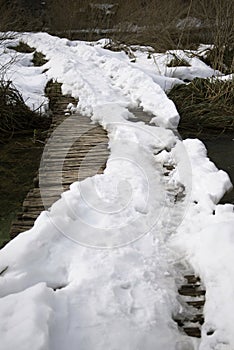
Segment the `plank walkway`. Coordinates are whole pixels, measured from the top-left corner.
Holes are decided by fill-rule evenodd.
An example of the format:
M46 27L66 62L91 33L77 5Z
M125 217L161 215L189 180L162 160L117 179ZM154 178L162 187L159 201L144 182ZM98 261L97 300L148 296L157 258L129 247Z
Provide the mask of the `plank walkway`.
M34 187L27 194L22 206L22 211L18 213L17 218L12 224L10 232L11 240L20 233L32 228L36 219L42 211L49 208L55 201L59 199L62 192L68 190L70 185L77 180L82 180L97 173L102 173L104 169L109 155L108 146L108 139L106 131L100 125L94 125L90 123L90 118L79 115L72 115L76 118L79 118L78 127L85 132L73 143L71 147L68 144L67 140L73 132L76 139L76 130L73 130L71 125L67 122L56 134L58 141L55 148L50 148L50 154L43 164L43 173L40 179L43 183L43 202L41 196L41 191L39 187L39 175L34 179ZM51 126L48 132L48 139L58 126L66 120L69 116L65 115L64 111L69 102L71 102L71 98L67 97L61 96L60 102L54 106L52 122ZM58 165L63 162L60 188L58 188ZM64 150L68 145L69 149L64 160Z
M101 126L95 126L90 124L90 118L84 117L80 115L75 115L79 120L79 128L85 131L72 145L64 158L64 148L70 145L65 133L74 134L76 138L76 130L70 125L65 123L65 127L60 130L56 129L68 118L64 112L68 103L73 101L69 98L61 95L59 101L54 105L52 123L48 135L48 140L55 129L57 139L56 146L51 148L50 156L45 161L43 165L46 170L44 174L40 180L46 180L46 190L43 195L43 204L42 202L38 175L34 180L34 187L28 193L22 205L22 211L18 214L17 219L12 224L10 235L12 239L21 232L28 230L33 226L35 220L38 216L45 208L49 208L60 196L63 191L67 190L72 183L78 180L82 180L97 173L102 173L109 155L107 133L103 130ZM199 277L194 274L191 269L190 274L184 274L184 280L178 287L178 297L182 307L180 314L173 318L183 332L191 337L201 338L201 327L204 322L203 309L205 301L205 291ZM134 111L135 118L133 121L144 120L147 124L150 120L152 116L143 113L141 109L139 112ZM63 160L61 185L62 189L58 194L58 183L55 181L58 174L59 165ZM171 196L174 203L183 198L178 198L178 194L172 192ZM167 177L173 167L164 165L165 169L165 176Z
M203 310L205 302L205 296L206 292L199 277L194 274L186 274L184 277L184 284L180 285L178 291L179 295L179 299L182 307L182 312L174 318L179 328L185 332L189 336L199 338L201 337L201 327L204 323L204 319Z
M179 328L182 332L191 337L201 338L201 328L204 322L203 310L205 302L205 296L206 292L204 288L201 280L199 276L195 275L193 270L191 266L185 261L178 265L176 270L184 277L179 281L177 282L178 290L178 300L181 306L179 313L173 317ZM174 205L179 202L183 203L183 200L185 196L184 189L183 187L181 192L174 188L170 193L170 186L168 189L166 185L167 194ZM163 166L165 170L164 173L165 180L166 182L170 172L174 170L174 166L169 164L164 164Z

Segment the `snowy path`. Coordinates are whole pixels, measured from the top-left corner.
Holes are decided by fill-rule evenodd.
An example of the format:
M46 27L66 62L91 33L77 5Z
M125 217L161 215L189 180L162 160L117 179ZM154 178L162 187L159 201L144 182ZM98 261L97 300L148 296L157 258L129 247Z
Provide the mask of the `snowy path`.
M165 239L162 234L168 235L171 228L166 215L164 221L166 229L162 232L158 232L158 237L151 236L120 250L114 250L108 252L84 248L71 242L64 236L70 234L71 225L62 228L64 235L61 235L59 222L55 222L54 218L60 213L58 204L57 212L51 212L52 220L46 218L47 224L43 239L41 230L40 217L33 230L39 230L41 238L31 237L32 241L30 245L34 246L33 241L39 243L38 257L31 251L26 250L25 255L32 255L38 264L38 258L44 262L38 265L39 270L35 275L35 265L31 264L31 273L28 269L27 275L20 278L20 289L19 285L19 278L16 284L13 279L8 281L11 292L19 292L42 281L46 282L48 287L37 286L44 300L52 299L52 307L50 304L46 307L53 310L53 319L46 324L51 334L45 341L49 349L76 349L78 343L81 349L102 349L119 343L119 332L123 338L120 345L130 349L141 348L145 342L149 342L160 347L167 344L169 339L171 344L175 342L175 335L179 344L184 337L177 333L177 328L171 318L168 305L175 303L176 287L174 283L174 271L170 265L174 260L174 256L163 244ZM161 162L154 164L154 177L159 173L161 179L166 169ZM168 199L168 210L174 208L173 186L169 186ZM63 218L67 203L65 194L60 203L63 207ZM48 231L50 232L53 244L48 246ZM1 288L2 296L9 294L9 290ZM163 186L168 187L168 170ZM73 208L79 205L73 197ZM56 290L51 298L50 294L52 289ZM53 260L57 255L58 259L54 265ZM178 202L178 213L182 207ZM135 341L131 339L130 334L134 335ZM10 349L11 340L7 339ZM77 275L77 269L83 273ZM139 325L146 323L143 328ZM170 320L170 327L166 324ZM142 251L143 241L145 246ZM174 196L177 192L175 187ZM164 319L166 313L168 318ZM5 271L8 276L9 271Z
M31 75L43 75L43 81L53 78L61 82L64 93L70 93L79 100L77 111L90 116L92 120L99 123L108 132L110 155L103 175L96 175L79 182L75 182L49 210L42 212L31 230L21 234L2 250L0 256L0 314L4 322L0 327L0 334L4 350L19 349L80 350L134 350L138 349L157 350L230 350L234 348L231 314L226 311L232 302L231 298L226 299L226 288L234 293L234 283L229 283L227 276L232 274L232 259L230 245L233 240L233 205L216 205L224 193L230 186L228 176L207 159L204 146L197 140L181 141L174 130L180 118L174 105L167 97L161 86L172 86L179 79L159 74L153 62L147 63L147 52L136 52L136 63L131 63L125 53L115 53L102 48L103 43L90 44L52 37L46 34L29 34L22 36L30 45L45 53L49 61L43 68L29 67L29 57L17 63L20 75L20 62L27 63ZM181 333L172 317L180 311L181 306L177 299L177 281L182 278L181 268L186 265L186 260L201 275L207 290L207 298L201 343ZM191 61L191 67L169 73L174 76L194 75L198 70L202 76L212 76L211 69L201 62ZM154 115L151 125L131 122L133 116L128 110L139 108ZM210 250L210 245L218 257L220 266L228 271L224 275ZM229 257L222 257L215 243L216 239ZM66 128L59 138L69 141L69 133ZM165 59L161 55L159 62L162 69ZM221 226L224 232L221 238L218 232ZM50 143L47 152L54 151ZM213 329L212 338L206 333ZM219 295L221 307L216 303ZM215 317L218 308L219 318Z

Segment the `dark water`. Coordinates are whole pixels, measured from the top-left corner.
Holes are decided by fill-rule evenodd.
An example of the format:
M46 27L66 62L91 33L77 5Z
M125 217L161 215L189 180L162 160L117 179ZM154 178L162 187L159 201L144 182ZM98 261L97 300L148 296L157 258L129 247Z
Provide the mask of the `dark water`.
M209 136L202 136L198 138L205 144L208 151L208 156L215 164L218 168L223 170L228 173L232 183L234 186L234 135L228 134L230 135L224 135L215 137ZM234 188L232 191L226 194L221 201L221 203L234 203Z
M4 144L0 144L0 246L9 239L9 232L12 220L16 217L17 212L21 209L22 203L28 191L33 185L33 179L38 169L43 148L43 143L35 141L33 137L33 132L28 132L21 135L15 136L10 140Z

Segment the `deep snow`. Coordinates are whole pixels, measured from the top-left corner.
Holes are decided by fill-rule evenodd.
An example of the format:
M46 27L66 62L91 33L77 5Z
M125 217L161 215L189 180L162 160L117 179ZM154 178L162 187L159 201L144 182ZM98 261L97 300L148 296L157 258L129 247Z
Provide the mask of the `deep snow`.
M167 64L173 56L172 52L165 54L151 54L151 60L145 50L136 47L136 62L132 62L124 52L112 52L103 48L105 40L94 43L71 41L50 36L44 33L19 35L18 40L22 39L45 54L49 61L42 67L33 67L30 61L32 54L18 54L7 75L21 91L27 104L32 108L37 107L45 100L43 93L46 82L52 78L62 83L62 91L80 99L76 111L91 117L92 121L99 123L108 131L110 154L104 173L73 184L49 210L42 212L31 230L21 234L0 251L0 271L6 270L0 275L0 333L1 347L5 350L18 349L81 350L138 350L186 350L234 350L233 325L234 290L233 263L234 228L233 205L218 205L222 196L231 186L228 176L208 159L204 145L198 139L181 141L176 132L179 116L173 103L167 98L165 91L185 79L189 80L196 76L207 77L219 74L189 53L175 52L190 63L190 67L167 68ZM190 338L180 332L172 318L181 308L177 295L176 281L181 279L183 271L177 267L191 265L202 278L206 288L205 320L201 342ZM140 107L153 115L152 124L134 123L129 120L133 115L128 110ZM14 54L12 50L6 48L1 54L2 62ZM172 169L168 176L163 175L168 164ZM63 135L69 140L66 129L62 124ZM79 126L78 116L74 115L74 125ZM175 203L174 197L181 194L185 195ZM213 336L207 336L208 330L214 330ZM50 140L56 140L56 129Z

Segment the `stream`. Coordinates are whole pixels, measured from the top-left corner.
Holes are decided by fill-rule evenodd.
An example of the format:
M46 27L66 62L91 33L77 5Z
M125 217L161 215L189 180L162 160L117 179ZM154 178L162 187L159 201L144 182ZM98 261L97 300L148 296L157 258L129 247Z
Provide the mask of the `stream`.
M9 240L9 234L11 223L16 217L17 214L20 210L24 199L29 189L33 187L33 179L38 169L42 152L43 150L44 144L34 139L33 131L27 131L14 136L4 144L0 144L0 248L7 241Z

